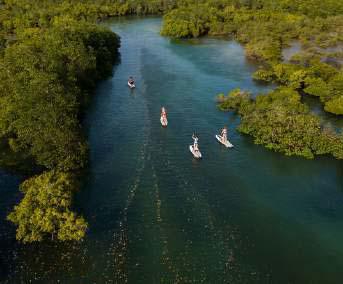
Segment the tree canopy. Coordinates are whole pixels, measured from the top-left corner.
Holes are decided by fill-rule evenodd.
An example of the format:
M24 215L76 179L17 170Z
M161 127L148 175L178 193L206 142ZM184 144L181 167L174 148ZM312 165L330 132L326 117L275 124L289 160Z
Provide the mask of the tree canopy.
M265 95L258 95L256 99L252 99L250 94L239 89L234 90L227 96L219 95L219 106L223 111L234 110L238 112L242 119L238 130L243 133L253 136L256 144L262 144L269 149L289 155L295 155L313 159L315 155L329 154L338 159L343 159L343 134L338 134L330 129L321 127L320 121L317 116L310 113L307 106L301 103L300 96L294 89L287 87L281 87Z
M24 194L23 200L15 207L13 211L7 218L18 226L17 233L17 239L26 242L42 241L47 236L63 241L68 240L79 240L84 236L87 226L87 224L83 218L76 215L71 209L72 194L76 187L74 183L74 179L70 174L66 173L50 171L24 181L21 186L21 190Z
M318 97L323 106L324 111L337 115L343 115L343 17L343 2L339 1L265 0L206 0L198 1L186 0L178 3L177 8L166 13L161 31L162 35L180 38L198 37L205 35L225 35L238 41L245 46L246 57L260 62L260 68L254 73L253 78L260 81L276 83L282 87L267 95L258 97L254 101L243 92L234 91L227 97L221 96L220 108L224 110L233 108L238 111L243 119L238 131L254 136L256 143L262 144L271 149L290 155L298 155L310 158L320 154L330 154L337 158L342 159L342 138L335 131L321 129L320 120L316 115L310 113L301 101L301 96L309 95ZM295 42L301 47L288 61L283 55L284 48L292 46Z
M166 36L186 38L191 37L198 37L204 35L227 35L244 44L247 57L262 62L262 67L254 76L255 80L272 81L288 86L293 85L298 91L302 91L306 94L318 96L323 104L325 111L339 115L343 115L342 109L343 93L340 87L333 87L333 82L342 81L341 73L343 62L343 1L322 1L316 0L306 1L278 0L280 1L260 0L241 1L237 0L225 1L204 1L188 1L178 2L178 7L165 15L161 33ZM284 62L282 51L294 42L300 42L303 50L294 55L289 62Z
M72 194L76 188L77 173L87 164L87 144L81 130L80 120L84 107L98 80L111 74L113 64L117 58L120 42L119 37L108 29L97 24L98 10L92 10L92 2L72 6L72 1L18 1L5 1L5 10L0 19L3 34L3 42L0 60L0 138L5 147L11 150L13 154L24 159L33 160L43 171L39 175L24 181L21 187L24 197L20 203L9 216L9 220L17 225L17 239L26 242L39 241L50 235L60 240L79 240L84 236L87 226L86 221L71 210ZM89 12L86 16L81 16L83 10Z

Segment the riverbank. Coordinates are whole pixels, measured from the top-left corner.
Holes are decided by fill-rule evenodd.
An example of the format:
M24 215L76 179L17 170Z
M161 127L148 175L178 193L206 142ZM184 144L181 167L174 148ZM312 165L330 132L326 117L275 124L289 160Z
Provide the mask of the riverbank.
M72 200L74 192L78 189L78 179L80 171L84 168L87 162L87 143L82 135L80 121L89 96L93 92L97 82L111 75L113 66L118 57L119 38L109 30L86 19L79 19L71 13L60 13L63 8L62 3L47 2L42 8L38 2L32 1L25 3L13 1L3 6L5 12L1 19L3 44L1 48L0 75L1 108L0 113L0 138L5 145L7 157L2 160L7 167L14 163L8 158L11 154L18 161L17 171L21 162L30 161L37 174L30 177L19 186L23 197L7 218L17 226L16 239L25 243L41 241L47 238L62 240L79 240L84 237L87 227L86 221L72 210ZM42 13L34 14L31 8L36 8ZM26 21L23 15L31 20ZM30 173L25 171L26 177Z

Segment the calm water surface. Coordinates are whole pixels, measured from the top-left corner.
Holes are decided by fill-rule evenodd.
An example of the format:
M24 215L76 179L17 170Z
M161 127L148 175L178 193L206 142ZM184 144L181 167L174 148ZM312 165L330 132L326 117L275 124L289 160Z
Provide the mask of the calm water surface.
M218 112L214 99L217 94L239 86L254 93L266 91L269 87L256 85L250 78L256 67L245 61L243 49L237 43L218 39L206 39L187 41L175 41L159 36L160 18L117 20L107 24L122 37L121 62L115 67L114 76L100 84L85 122L90 148L90 164L82 191L78 194L76 202L78 209L88 219L90 229L85 240L79 244L44 244L23 246L14 242L14 228L3 219L19 197L17 190L19 177L0 171L0 278L6 283L26 283L30 281L41 283L198 283L341 283L343 275L343 185L342 162L324 157L313 160L285 157L253 144L251 139L234 131L239 121L237 115ZM214 135L223 125L227 125L234 149L226 150L214 140ZM195 162L188 150L193 130L198 133L203 160ZM169 112L169 125L167 129L160 128L159 111L163 104ZM133 92L127 88L126 81L130 74L137 79L137 87Z

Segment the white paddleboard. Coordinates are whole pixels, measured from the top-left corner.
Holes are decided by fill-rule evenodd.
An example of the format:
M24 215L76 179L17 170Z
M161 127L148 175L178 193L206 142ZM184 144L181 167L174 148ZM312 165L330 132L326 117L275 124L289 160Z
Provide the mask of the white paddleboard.
M128 85L131 89L135 88L135 84L130 84L128 81Z
M219 135L215 135L215 136L219 143L223 144L225 147L230 148L234 147L227 139L225 143L224 143L221 138L223 137Z
M166 117L165 120L162 116L160 119L161 124L163 127L167 127L168 123L168 121Z
M200 151L194 151L193 146L194 145L190 145L189 148L191 153L193 154L194 158L198 159L202 158L202 155Z

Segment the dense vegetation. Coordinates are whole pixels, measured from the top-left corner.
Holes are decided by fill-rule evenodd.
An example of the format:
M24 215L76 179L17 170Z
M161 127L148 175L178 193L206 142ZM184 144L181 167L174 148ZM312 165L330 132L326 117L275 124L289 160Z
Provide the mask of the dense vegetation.
M307 94L318 96L323 103L326 111L343 116L342 64L343 60L343 1L322 1L318 0L304 1L297 1L281 0L277 1L263 0L254 0L248 1L230 0L228 1L193 1L189 1L175 9L165 15L162 34L174 37L196 37L207 34L214 35L230 35L245 45L247 57L263 62L263 66L253 77L258 80L272 81L292 87ZM282 63L282 49L295 41L302 43L303 50L291 58L290 62Z
M263 97L259 95L254 102L244 93L234 91L229 97L220 97L221 102L220 106L222 110L233 109L237 110L242 117L242 123L238 129L242 132L254 136L256 143L264 144L269 148L291 155L299 155L311 158L316 154L331 154L337 158L342 158L341 139L331 130L321 129L318 117L309 113L308 109L301 102L300 95L308 95L317 96L323 104L324 110L337 115L343 115L343 2L314 0L307 1L285 0L274 1L270 0L252 0L248 1L238 0L217 1L205 0L201 1L185 1L176 8L165 15L162 30L163 35L175 37L198 37L204 35L227 35L237 40L245 46L247 57L261 62L261 68L253 75L254 79L267 82L274 82L285 87ZM300 45L301 49L288 59L284 58L282 52L285 47L291 46L295 43ZM243 103L236 104L237 99Z
M112 66L116 59L120 42L118 37L108 29L99 26L87 18L82 18L64 10L65 1L59 3L35 1L6 1L1 15L2 37L2 46L0 62L0 140L16 157L33 160L43 171L23 182L21 187L24 197L8 218L17 225L17 239L26 242L39 241L50 235L53 238L61 240L82 239L87 227L86 221L71 210L72 194L77 188L77 175L87 162L87 144L81 132L80 118L87 99L95 85L96 81L111 74Z
M320 58L312 58L307 60L303 58L301 58L296 61L294 55L292 63L280 63L272 65L269 69L260 69L254 74L254 78L258 80L269 82L273 81L283 85L288 86L303 93L319 97L321 102L324 104L324 110L331 113L339 115L343 115L343 72L341 68L336 68L321 61Z
M340 135L331 129L321 127L318 117L310 113L308 108L300 101L301 97L294 89L287 87L281 87L266 95L258 95L254 101L250 94L237 89L232 91L228 96L220 95L219 97L220 107L223 111L234 110L238 112L242 119L238 130L243 133L248 134L253 136L256 144L263 144L269 149L284 153L287 155L296 155L308 158L312 158L316 155L329 154L338 159L343 159L343 133Z
M76 187L74 178L68 173L57 173L52 171L41 174L40 176L29 179L22 183L21 189L24 194L24 198L18 206L15 206L14 210L7 218L18 225L17 234L17 238L26 242L41 241L47 236L51 236L52 240L56 236L58 240L80 240L83 236L87 226L86 222L82 217L78 217L75 213L70 210L72 197L72 194Z

